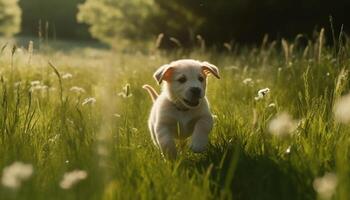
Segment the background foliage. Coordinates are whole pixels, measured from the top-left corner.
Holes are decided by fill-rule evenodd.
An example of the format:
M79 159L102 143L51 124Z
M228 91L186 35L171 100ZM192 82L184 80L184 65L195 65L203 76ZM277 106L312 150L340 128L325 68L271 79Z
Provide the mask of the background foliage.
M38 36L39 29L41 29L41 33L43 37L47 34L48 37L53 38L77 39L79 40L91 38L88 32L87 26L83 24L79 24L76 19L76 16L78 11L77 7L79 3L83 3L85 0L20 0L20 5L23 12L22 21L22 35L29 35Z
M39 23L41 19L41 29L45 33L45 22L49 23L48 31L50 37L78 39L87 39L91 36L114 46L123 41L129 40L138 41L146 39L155 39L158 34L164 33L163 46L176 45L169 38L174 37L184 45L192 45L196 43L198 33L209 44L221 44L225 42L253 43L261 40L266 33L273 39L284 37L288 38L300 33L305 33L311 37L314 30L320 27L330 27L329 16L333 16L335 30L339 31L341 24L345 24L344 30L348 30L350 2L343 0L328 1L304 0L265 0L261 1L249 0L218 0L214 1L206 0L129 0L57 0L53 1L39 0L20 0L20 6L23 11L22 22L22 34L38 35ZM329 32L328 36L333 35Z
M21 11L18 5L17 0L0 0L0 34L7 36L9 36L18 33L20 30L21 15Z

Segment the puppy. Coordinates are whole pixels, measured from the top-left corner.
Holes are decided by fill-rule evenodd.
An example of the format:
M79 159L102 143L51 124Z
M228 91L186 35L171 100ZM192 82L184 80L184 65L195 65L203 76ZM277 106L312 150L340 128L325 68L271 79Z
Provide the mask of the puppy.
M174 139L184 139L192 135L190 147L194 153L201 152L205 150L208 143L208 136L213 126L213 119L209 107L208 101L205 96L207 80L206 79L210 73L219 79L219 72L217 67L207 62L202 62L189 59L178 60L162 66L154 73L154 77L159 84L163 83L160 95L149 85L144 85L143 88L147 90L154 102L149 117L148 124L154 144L159 147L162 153L170 159L175 159L177 155L176 145Z

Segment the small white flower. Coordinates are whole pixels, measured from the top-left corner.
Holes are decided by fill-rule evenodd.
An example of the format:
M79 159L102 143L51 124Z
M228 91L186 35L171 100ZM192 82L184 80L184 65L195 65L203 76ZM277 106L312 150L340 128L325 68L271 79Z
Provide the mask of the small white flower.
M247 78L242 81L244 83L242 84L249 85L247 84L252 84L252 80L253 82L252 78Z
M64 73L66 74L62 75L62 79L69 79L73 77L72 74L68 73Z
M335 103L334 110L333 109L335 120L341 123L348 124L346 123L350 123L350 93L342 97Z
M114 113L113 116L117 118L120 118L122 116L120 114L116 113Z
M276 107L275 103L271 103L267 106L271 108Z
M78 94L85 93L85 89L84 89L80 87L74 86L69 89L71 90L69 91L74 92Z
M328 76L330 76L330 73L328 72L325 74Z
M91 97L84 99L82 104L83 106L88 104L92 104L91 105L96 103L96 99L92 97Z
M41 91L47 91L49 87L46 85L44 85L40 83L39 85L32 85L30 88L30 92Z
M3 169L3 173L1 181L4 186L14 189L18 188L21 186L22 182L28 179L29 179L33 172L33 168L31 164L25 164L21 162L14 162L14 163L9 166L8 166Z
M287 136L291 134L295 131L297 127L297 123L295 119L294 121L288 113L283 113L278 115L275 118L270 121L269 126L268 128L270 133L274 135L279 137L283 137Z
M337 176L333 173L327 173L322 177L316 178L313 183L313 187L314 189L318 194L321 199L331 199L331 198L335 192L337 185L338 179L337 181Z
M87 172L82 170L73 170L75 171L68 172L64 174L63 178L60 183L60 187L63 189L69 189L79 182L79 181L83 180L87 178Z
M286 149L285 153L288 154L291 152L291 146L290 146Z
M265 96L269 94L270 90L269 88L263 88L265 89L260 89L258 92L258 96L254 98L256 99L254 100L259 100L264 98Z
M41 81L37 80L33 81L30 82L31 86L34 86L42 84L41 83Z

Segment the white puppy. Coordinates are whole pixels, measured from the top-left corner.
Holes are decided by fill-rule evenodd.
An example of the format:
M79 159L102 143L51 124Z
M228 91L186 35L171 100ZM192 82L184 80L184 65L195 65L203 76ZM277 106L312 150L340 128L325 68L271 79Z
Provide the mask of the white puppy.
M192 139L190 147L194 152L201 152L205 150L208 143L208 137L213 125L213 120L205 94L206 88L206 78L208 74L212 74L219 79L219 72L217 67L207 62L202 62L185 58L184 60L178 60L162 66L154 73L154 77L160 85L163 81L162 91L160 95L149 85L144 85L143 88L147 90L151 97L154 103L150 115L148 123L152 139L155 145L159 147L164 155L171 159L175 159L177 154L176 147L174 139L184 139L192 135Z

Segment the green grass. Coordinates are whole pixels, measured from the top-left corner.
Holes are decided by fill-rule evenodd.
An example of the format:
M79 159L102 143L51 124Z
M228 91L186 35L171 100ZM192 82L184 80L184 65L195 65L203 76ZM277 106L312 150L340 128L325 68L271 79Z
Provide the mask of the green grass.
M295 41L293 49L285 42L285 49L266 44L258 48L242 48L235 52L198 51L178 50L171 53L150 50L115 52L105 49L77 47L67 43L63 51L53 48L35 49L31 59L30 52L17 50L11 57L12 46L8 45L0 55L0 170L16 161L33 164L33 175L16 190L0 186L0 199L314 199L319 198L313 187L313 180L331 171L337 175L339 181L333 199L350 199L350 126L335 122L332 111L335 100L349 92L349 78L343 76L350 65L348 42L340 50L320 45L318 39L309 42L307 51ZM210 78L207 93L213 114L217 116L207 152L200 154L193 154L184 143L178 143L179 153L178 159L173 162L165 161L152 143L147 127L147 120L151 104L150 96L141 88L144 83L150 84L159 89L152 77L153 72L161 65L180 58L190 58L209 61L219 67L223 79ZM298 128L291 137L281 139L269 134L268 125L271 119L281 112L287 112L300 122ZM64 173L77 169L86 170L88 177L66 191L59 186ZM48 86L48 90L30 92L31 81L38 80ZM267 87L271 89L270 95L259 101L254 100L258 90ZM119 94L126 84L130 84L131 96L125 97ZM86 92L78 95L69 90L73 86L83 87ZM97 98L95 104L82 106L82 102L89 97ZM252 78L253 83L248 85L242 83L245 78ZM67 73L73 74L71 79L61 78ZM276 107L268 107L270 103L275 103ZM292 151L286 153L288 146ZM290 48L287 55L286 45Z

